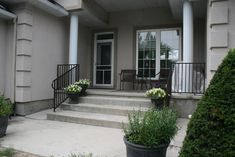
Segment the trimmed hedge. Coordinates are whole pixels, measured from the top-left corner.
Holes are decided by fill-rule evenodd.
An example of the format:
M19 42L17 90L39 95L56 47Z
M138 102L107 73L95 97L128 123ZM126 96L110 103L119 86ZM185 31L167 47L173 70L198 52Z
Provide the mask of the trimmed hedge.
M187 134L184 141L179 157L235 157L235 49L229 51L227 56L219 67L212 80L204 95L198 104L197 108L190 121L188 125Z

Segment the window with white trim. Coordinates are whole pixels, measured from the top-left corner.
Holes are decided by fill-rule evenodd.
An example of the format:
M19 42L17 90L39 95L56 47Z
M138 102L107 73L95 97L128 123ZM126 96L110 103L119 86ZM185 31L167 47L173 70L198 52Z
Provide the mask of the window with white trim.
M180 47L181 49L180 42L180 30L176 28L172 29L166 29L144 30L137 30L137 50L136 54L137 58L136 63L136 68L138 72L138 76L141 77L148 77L155 78L157 73L161 70L159 69L165 69L170 68L171 63L178 61L180 58Z

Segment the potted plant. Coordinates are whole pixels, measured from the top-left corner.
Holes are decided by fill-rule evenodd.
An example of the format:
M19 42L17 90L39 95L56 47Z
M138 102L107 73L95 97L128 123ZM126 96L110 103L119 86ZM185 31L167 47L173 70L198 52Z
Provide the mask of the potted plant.
M75 84L73 84L69 85L69 86L65 88L65 91L70 99L70 103L78 103L79 96L82 90L83 89L79 86Z
M85 96L86 95L86 91L90 84L90 80L88 79L82 79L77 82L74 83L82 88L82 90L80 94L81 96Z
M161 110L151 109L144 113L140 111L135 111L128 116L129 121L127 125L124 129L125 136L124 137L124 142L126 146L127 157L166 157L166 152L172 138L174 137L178 130L176 123L177 119L177 113L165 107Z
M166 96L166 93L163 89L159 88L153 88L147 91L146 92L145 94L146 96L151 98L151 102L154 104L157 109L162 109L164 105L164 101Z
M4 136L5 136L8 124L8 118L9 116L12 112L12 105L10 101L5 99L5 97L1 95L0 96L0 138Z

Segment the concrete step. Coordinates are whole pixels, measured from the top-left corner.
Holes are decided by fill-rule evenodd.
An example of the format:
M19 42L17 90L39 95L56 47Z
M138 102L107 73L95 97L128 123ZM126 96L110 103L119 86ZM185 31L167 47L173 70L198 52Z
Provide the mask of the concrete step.
M132 91L134 90L128 91L113 90L107 89L88 89L87 92L88 95L98 96L115 97L121 97L136 98L146 98L145 93L145 91Z
M127 124L127 120L128 120L127 116L122 116L112 115L93 113L85 112L69 111L65 111L61 110L54 113L48 113L47 115L47 119L49 120L67 122L81 124L106 127L114 128L118 128L120 129Z
M104 104L111 105L127 106L134 107L151 107L151 102L149 98L133 98L123 97L101 96L97 96L91 95L93 96L89 96L81 97L79 99L79 103L97 104L102 105Z
M135 110L147 111L149 108L150 107L132 106L126 106L112 105L108 105L100 104L102 105L96 104L92 104L84 103L74 104L64 103L61 105L61 109L64 110L76 111L83 112L95 113L106 114L115 115L126 116L131 112Z

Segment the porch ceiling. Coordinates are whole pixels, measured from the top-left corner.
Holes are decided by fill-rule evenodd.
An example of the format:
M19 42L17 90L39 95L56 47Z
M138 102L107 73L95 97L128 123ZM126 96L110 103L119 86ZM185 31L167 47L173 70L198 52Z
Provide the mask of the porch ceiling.
M95 0L96 2L108 12L126 11L127 10L135 10L148 8L157 7L168 7L169 5L168 0Z

